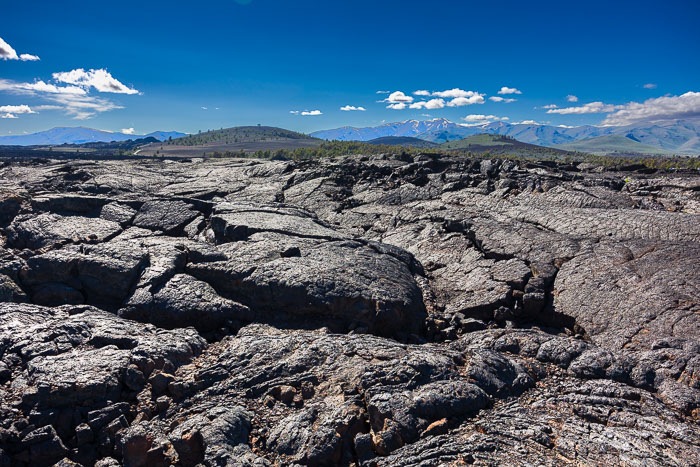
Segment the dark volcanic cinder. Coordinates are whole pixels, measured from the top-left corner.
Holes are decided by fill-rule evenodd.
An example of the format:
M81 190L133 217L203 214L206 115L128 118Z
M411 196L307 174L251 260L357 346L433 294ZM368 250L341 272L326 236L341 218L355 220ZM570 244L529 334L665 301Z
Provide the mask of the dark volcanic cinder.
M586 164L564 165L440 156L355 156L304 162L224 159L183 161L41 161L5 163L0 171L0 466L81 465L85 466L392 465L698 465L700 456L700 176L692 173L643 173L607 170Z

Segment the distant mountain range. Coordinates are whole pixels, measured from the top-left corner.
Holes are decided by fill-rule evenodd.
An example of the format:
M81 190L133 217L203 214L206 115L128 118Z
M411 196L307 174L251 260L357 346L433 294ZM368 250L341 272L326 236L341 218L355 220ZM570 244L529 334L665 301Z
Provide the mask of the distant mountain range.
M31 134L23 135L6 136L0 137L0 145L36 146L47 145L78 144L100 142L125 141L153 137L160 141L164 141L171 137L174 139L187 135L185 133L173 131L169 132L163 131L158 131L143 135L138 135L104 131L83 127L59 127Z
M473 135L487 133L513 137L521 142L550 147L556 147L608 135L618 135L635 142L676 154L700 154L700 119L680 120L638 124L619 127L600 127L594 126L564 127L540 124L496 122L482 125L469 125L455 123L443 118L423 121L415 120L383 124L379 126L362 128L344 127L310 133L314 137L330 140L343 140L368 141L387 136L412 137L438 143L459 140ZM616 139L618 147L621 141ZM617 151L611 148L610 152Z

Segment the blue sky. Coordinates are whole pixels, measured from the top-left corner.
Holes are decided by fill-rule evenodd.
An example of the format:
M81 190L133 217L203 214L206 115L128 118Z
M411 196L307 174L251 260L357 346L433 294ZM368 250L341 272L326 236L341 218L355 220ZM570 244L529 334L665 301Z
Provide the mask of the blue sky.
M34 132L57 126L86 126L113 131L130 128L139 135L155 130L196 131L230 126L262 123L306 132L346 125L367 126L394 121L440 117L467 124L506 118L508 122L533 121L567 125L610 123L623 124L642 117L661 118L700 116L700 2L688 1L523 2L392 1L231 0L190 2L5 2L0 27L0 117L0 135ZM497 94L504 86L518 92ZM341 111L347 105L366 109ZM400 92L404 94L380 94L376 91Z

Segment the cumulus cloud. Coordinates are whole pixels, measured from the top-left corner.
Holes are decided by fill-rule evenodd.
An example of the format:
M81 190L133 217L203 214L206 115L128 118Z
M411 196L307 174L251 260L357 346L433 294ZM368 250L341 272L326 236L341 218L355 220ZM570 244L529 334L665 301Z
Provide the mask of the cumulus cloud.
M4 60L17 60L18 56L15 50L6 42L0 37L0 57ZM11 117L2 117L5 118L13 118Z
M472 114L464 117L461 119L467 122L488 121L492 121L496 120L498 121L507 120L510 118L506 117L499 117L494 115Z
M28 54L24 54L18 55L15 49L8 44L7 42L0 38L0 59L7 60L35 61L39 60L39 56ZM5 118L15 118L13 117L2 117Z
M81 68L65 72L53 73L53 79L58 82L80 86L86 88L92 87L101 92L128 94L139 94L138 90L128 87L116 79L105 69L91 69L86 71Z
M541 107L544 109L555 109L559 107L555 104L551 104Z
M432 99L414 102L414 98L400 91L393 92L385 99L378 102L384 102L388 103L387 108L397 110L401 110L406 108L417 109L437 109L447 107L456 107L474 104L481 104L485 102L484 95L474 91L467 91L457 88L447 90L443 91L432 92L425 90L418 90L413 92L414 95L424 97L431 96L436 98Z
M356 106L347 105L340 108L341 111L366 111L366 109L364 107L360 106L356 107Z
M132 127L133 128L129 128L123 129L122 128L121 133L129 135L133 135L135 133L135 129Z
M396 91L389 94L387 98L378 102L384 102L388 104L386 108L396 110L401 110L406 108L408 103L415 101L413 97L407 95L401 91Z
M402 103L408 103L413 102L414 98L405 94L401 91L394 91L383 101L391 104Z
M0 118L5 119L14 119L19 118L14 114L10 113L0 114Z
M209 109L205 106L201 106L201 109L203 110L207 110Z
M482 94L474 94L468 97L458 97L451 100L447 103L447 107L458 107L470 105L475 104L482 104L485 102L484 98Z
M391 91L378 90L380 91L376 91L376 94L389 94L390 92Z
M515 88L511 88L506 86L503 86L498 92L497 94L502 95L517 94L521 94L523 93L519 90Z
M488 99L494 102L498 102L509 103L514 102L518 99L510 98L505 98L498 96L492 96Z
M560 114L564 115L571 114L580 114L603 113L612 112L620 108L620 106L605 104L599 101L597 101L574 107L548 109L547 114Z
M433 92L432 95L437 97L446 98L466 98L471 97L477 95L482 95L472 91L467 91L457 88L452 89L438 92Z
M297 110L290 110L289 113L292 114L297 115L301 112Z
M618 126L626 125L641 121L672 120L682 118L691 118L700 116L700 92L688 92L679 96L665 96L657 98L652 98L640 103L636 102L632 102L619 106L615 106L615 111L609 115L603 120L602 125L609 126L611 125Z
M574 95L567 95L566 98L567 101L570 102L578 102L578 97Z
M652 83L648 83L643 85L643 88L648 89L655 89L657 88L657 84Z
M413 103L408 108L415 109L439 109L445 107L445 101L442 99L432 99L428 101L421 101Z
M6 113L17 114L29 114L36 113L27 105L7 105L3 106L0 106L0 112ZM5 117L8 118L16 118L14 117Z

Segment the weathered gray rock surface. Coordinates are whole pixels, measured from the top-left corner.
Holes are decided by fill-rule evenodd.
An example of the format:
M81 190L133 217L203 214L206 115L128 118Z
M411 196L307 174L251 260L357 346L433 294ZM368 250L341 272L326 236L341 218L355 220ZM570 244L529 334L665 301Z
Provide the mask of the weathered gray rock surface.
M388 155L302 162L241 160L9 162L0 167L0 466L337 465L699 465L700 456L700 175L688 173L647 174L554 164L423 156Z

